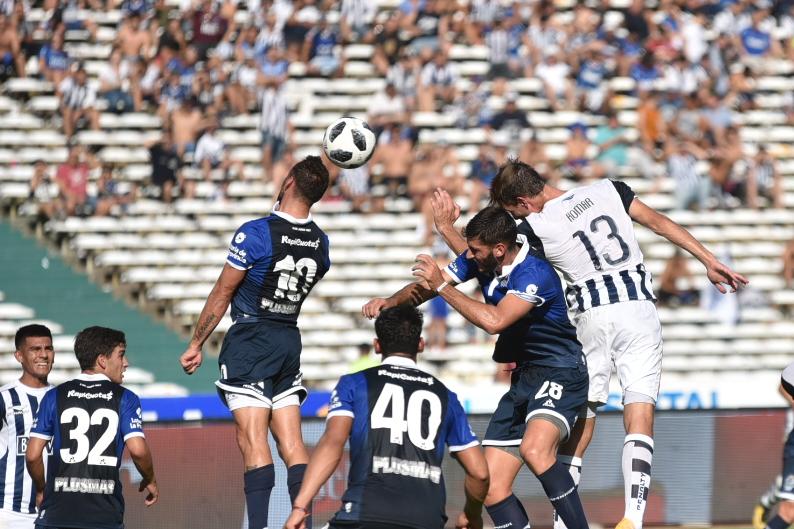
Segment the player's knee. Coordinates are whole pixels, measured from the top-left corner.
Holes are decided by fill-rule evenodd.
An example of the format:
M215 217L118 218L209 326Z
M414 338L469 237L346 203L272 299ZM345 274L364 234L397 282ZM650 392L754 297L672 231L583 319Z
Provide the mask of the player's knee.
M541 473L554 464L555 458L554 448L542 445L542 444L530 441L522 443L520 451L522 457L525 462L535 474Z
M490 506L500 502L512 494L512 490L511 483L505 483L497 479L492 479L497 477L494 475L491 480L485 500L485 505Z
M238 445L242 453L245 454L253 453L259 451L265 451L269 452L267 436L265 431L259 431L258 429L250 428L238 428L237 433L237 439Z
M778 513L781 518L787 523L790 524L794 523L794 501L783 501L780 505Z

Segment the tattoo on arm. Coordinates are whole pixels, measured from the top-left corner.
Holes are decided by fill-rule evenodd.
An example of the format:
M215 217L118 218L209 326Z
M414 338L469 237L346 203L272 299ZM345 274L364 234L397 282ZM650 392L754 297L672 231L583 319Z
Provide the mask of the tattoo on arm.
M204 320L199 322L194 333L193 338L195 341L202 342L206 339L207 335L210 334L215 325L218 317L214 314L209 314Z

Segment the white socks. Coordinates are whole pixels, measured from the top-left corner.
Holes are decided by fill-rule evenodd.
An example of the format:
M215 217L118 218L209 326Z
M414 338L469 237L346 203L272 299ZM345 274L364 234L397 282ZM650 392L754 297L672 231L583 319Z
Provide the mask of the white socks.
M622 464L625 492L625 512L624 517L632 521L636 529L642 528L644 514L650 489L652 460L654 444L652 437L641 434L629 434L625 438L622 456Z

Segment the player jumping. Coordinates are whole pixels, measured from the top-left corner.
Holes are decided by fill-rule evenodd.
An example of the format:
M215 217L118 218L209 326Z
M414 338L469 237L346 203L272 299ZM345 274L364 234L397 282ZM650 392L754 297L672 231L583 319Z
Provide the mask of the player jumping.
M784 449L782 479L780 489L775 493L779 503L778 514L766 523L766 529L786 529L794 523L794 430L788 436ZM781 382L786 398L789 402L794 402L794 362L782 372Z
M234 417L238 443L245 465L244 481L249 527L255 529L267 528L269 498L275 483L275 473L268 441L268 429L272 430L280 455L287 467L287 483L290 497L294 499L300 487L308 459L301 433L299 406L307 396L300 369L301 340L297 320L303 301L330 267L328 236L311 220L310 209L325 194L330 175L318 156L309 156L293 166L283 183L272 215L242 224L233 237L226 263L201 313L188 349L179 360L186 373L191 374L202 364L202 348L231 303L231 316L234 323L225 335L219 358L220 378L216 383L219 395Z
M350 467L347 489L342 498L343 507L330 522L330 529L442 529L447 519L445 512L445 489L441 466L446 445L467 473L464 484L466 504L456 523L458 529L482 529L481 509L488 487L488 467L457 397L437 379L416 367L416 356L424 347L421 312L412 307L405 305L381 311L375 323L375 349L383 358L382 364L341 378L332 394L325 432L312 455L300 493L294 501L292 511L284 529L304 529L312 499L339 465L346 441L350 440Z
M376 298L363 307L364 316L372 317L384 308L406 303L420 304L438 294L468 320L491 334L499 334L493 357L497 362L517 362L517 369L512 373L510 389L502 398L490 422L483 442L492 479L485 505L496 527L522 529L528 525L528 517L518 498L512 492L512 485L524 461L538 478L555 510L570 528L587 529L587 522L574 480L556 456L558 448L570 435L578 416L583 413L586 403L588 380L584 356L574 328L568 320L564 296L559 279L547 261L533 256L529 244L517 245L517 230L513 218L501 208L488 207L473 217L466 227L466 246L457 258L442 271L429 256L419 255L413 273L423 281L410 284L387 299ZM452 286L477 278L486 303L474 300Z
M625 436L622 459L626 512L616 529L641 529L651 480L654 411L661 376L662 336L650 276L643 264L643 256L633 230L634 220L692 254L705 266L708 278L721 292L726 293L725 283L734 291L749 281L722 263L684 228L643 203L625 183L605 180L565 192L547 184L533 168L522 162L511 160L500 168L491 186L492 201L508 210L515 218L524 219L519 228L531 245L562 273L568 284L566 295L587 360L590 381L587 417L582 435L569 450L575 453L570 463L572 476L578 481L582 457L593 435L596 407L607 402L612 365L616 369L623 393ZM445 191L436 191L433 204L437 228L450 246L457 251L465 248L465 242L452 226L460 210Z

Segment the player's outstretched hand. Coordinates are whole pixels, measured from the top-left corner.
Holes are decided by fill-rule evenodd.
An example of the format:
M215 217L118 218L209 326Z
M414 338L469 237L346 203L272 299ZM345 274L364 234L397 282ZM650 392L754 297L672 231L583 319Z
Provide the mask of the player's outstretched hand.
M370 319L376 318L380 313L383 309L388 308L388 300L384 298L374 298L365 304L362 308L362 315Z
M149 482L145 480L142 480L139 487L139 492L143 492L146 491L146 496L144 502L147 507L154 505L159 499L159 489L156 481Z
M460 216L461 210L460 206L456 203L448 192L441 188L436 188L431 199L431 204L433 211L435 227L440 231L446 227L452 227Z
M465 512L461 512L456 522L456 529L483 529L483 521L481 515L476 516L468 516Z
M732 293L737 291L739 288L747 285L749 281L746 277L734 271L726 265L716 260L714 263L707 266L707 277L723 295L727 290L724 285L728 285L731 289Z
M284 529L306 529L306 520L308 516L306 513L298 509L293 509L290 515L284 525Z
M416 264L412 268L412 274L424 281L424 286L429 289L435 291L444 281L441 271L435 261L429 255L423 254L419 254L415 260Z
M201 348L197 348L190 345L187 350L180 356L180 363L184 371L189 375L193 374L202 364L202 353Z

